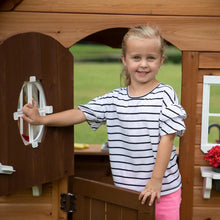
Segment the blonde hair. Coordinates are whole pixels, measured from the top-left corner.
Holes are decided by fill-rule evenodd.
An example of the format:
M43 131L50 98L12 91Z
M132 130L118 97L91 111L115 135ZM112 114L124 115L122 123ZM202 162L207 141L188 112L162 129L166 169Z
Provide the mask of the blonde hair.
M139 39L153 38L158 39L161 56L165 55L164 54L165 46L165 41L162 37L158 28L146 25L139 25L141 26L137 26L130 29L129 30L124 36L122 42L122 55L125 57L126 54L127 44L128 39L132 37L141 38ZM120 77L121 85L123 80L125 85L126 86L130 85L131 82L130 75L126 67L123 67Z

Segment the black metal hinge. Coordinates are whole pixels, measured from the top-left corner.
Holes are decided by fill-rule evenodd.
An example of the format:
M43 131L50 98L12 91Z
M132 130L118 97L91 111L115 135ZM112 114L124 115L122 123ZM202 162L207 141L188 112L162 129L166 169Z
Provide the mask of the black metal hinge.
M61 206L61 210L68 213L74 213L76 210L76 195L69 193L62 193L61 196L60 204Z

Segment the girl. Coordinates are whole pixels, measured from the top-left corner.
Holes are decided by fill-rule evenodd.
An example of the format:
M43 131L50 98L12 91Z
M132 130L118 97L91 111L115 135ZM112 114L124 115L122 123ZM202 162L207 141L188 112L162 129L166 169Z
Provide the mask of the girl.
M110 158L112 173L115 185L133 190L140 191L139 199L144 205L149 197L149 205L152 205L155 199L157 200L156 207L156 220L175 220L179 219L179 210L181 199L181 178L176 160L177 156L173 142L175 135L179 136L183 135L185 129L184 120L187 115L179 103L175 92L172 87L158 82L155 77L164 60L164 49L165 43L158 30L149 26L139 26L130 29L124 37L122 44L122 53L121 57L124 65L124 71L126 87L113 90L113 91L102 96L96 98L85 105L80 105L77 109L73 109L41 117L38 111L37 103L33 100L34 106L31 104L26 104L23 109L23 119L32 124L43 124L49 126L68 126L87 121L95 131L102 124L107 123L108 141Z

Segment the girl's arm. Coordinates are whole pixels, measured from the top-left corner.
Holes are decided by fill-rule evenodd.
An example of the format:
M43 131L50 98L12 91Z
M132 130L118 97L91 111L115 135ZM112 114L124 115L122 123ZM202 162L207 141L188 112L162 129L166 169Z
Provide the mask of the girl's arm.
M26 104L23 108L22 110L23 114L22 118L29 123L37 125L57 126L68 126L86 121L86 118L83 112L79 109L72 109L65 111L48 115L44 116L40 116L38 109L38 105L36 101L34 99L33 101L34 105L30 104Z
M145 189L140 193L139 198L139 199L143 205L146 201L149 196L150 197L149 206L151 206L156 198L158 203L160 202L160 195L162 184L163 177L169 163L172 150L173 146L173 142L175 137L175 132L174 134L170 134L162 136L158 147L157 156L154 168L151 179L150 179L146 185Z

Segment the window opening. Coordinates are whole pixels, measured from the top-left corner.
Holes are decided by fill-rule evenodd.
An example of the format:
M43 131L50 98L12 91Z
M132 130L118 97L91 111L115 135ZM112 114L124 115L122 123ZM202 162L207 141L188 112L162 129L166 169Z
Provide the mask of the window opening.
M112 48L108 46L99 44L79 42L69 49L74 57L74 103L75 109L80 104L84 104L96 97L112 90L113 89L120 87L120 73L122 69L121 54L121 48ZM181 69L182 52L169 43L166 49L166 59L157 76L157 79L161 82L172 86L176 92L180 102L181 102L181 81L182 67ZM102 126L95 133L95 132L85 123L74 126L74 143L99 144L103 144L107 139L106 128ZM174 141L175 146L179 147L179 139L177 136Z
M201 150L206 154L208 150L215 145L220 143L220 105L218 99L219 101L220 95L220 76L204 76L203 79L203 93L202 114L202 119L201 140Z

